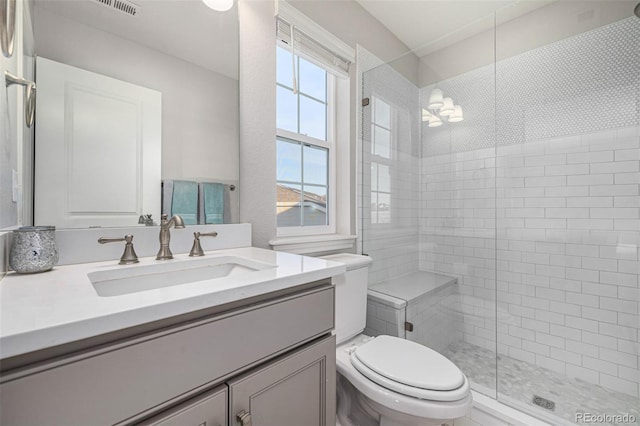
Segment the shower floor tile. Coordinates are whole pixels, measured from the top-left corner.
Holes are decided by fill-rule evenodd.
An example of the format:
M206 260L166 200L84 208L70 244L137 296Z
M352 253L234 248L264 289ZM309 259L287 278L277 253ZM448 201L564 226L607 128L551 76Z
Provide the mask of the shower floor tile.
M510 398L519 408L554 424L549 415L556 416L568 423L585 424L576 421L576 413L589 413L595 415L614 415L628 413L637 419L632 423L597 423L615 425L638 425L640 421L640 399L577 379L568 377L556 372L500 354L498 358L499 379L498 383L499 399L504 402ZM496 379L496 361L494 352L465 342L458 342L446 348L442 353L463 371L471 381L474 389L495 397ZM545 410L532 403L534 395L555 401L555 411Z

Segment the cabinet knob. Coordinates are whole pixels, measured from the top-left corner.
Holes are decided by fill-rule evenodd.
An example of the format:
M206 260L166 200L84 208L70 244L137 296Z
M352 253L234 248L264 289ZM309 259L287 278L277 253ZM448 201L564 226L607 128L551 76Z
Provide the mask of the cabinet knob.
M241 425L242 426L252 426L252 421L251 414L245 410L241 410L236 416Z

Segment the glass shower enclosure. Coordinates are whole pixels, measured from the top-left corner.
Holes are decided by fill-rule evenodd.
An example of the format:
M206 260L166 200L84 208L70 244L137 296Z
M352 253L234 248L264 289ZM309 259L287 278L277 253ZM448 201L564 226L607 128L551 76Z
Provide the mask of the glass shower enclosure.
M634 416L640 420L640 280L640 18L634 16L632 2L561 1L537 5L518 15L508 7L396 60L384 63L361 47L357 52L362 91L359 202L359 249L372 257L367 332L399 335L434 348L456 363L471 381L474 390L554 424L578 424L585 414Z

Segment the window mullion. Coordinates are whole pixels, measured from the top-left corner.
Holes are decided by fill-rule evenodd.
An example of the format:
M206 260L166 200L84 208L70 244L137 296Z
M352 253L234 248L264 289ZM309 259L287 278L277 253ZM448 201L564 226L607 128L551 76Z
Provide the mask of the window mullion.
M300 81L298 81L298 89L296 93L297 105L297 132L300 133L300 102ZM297 75L300 76L299 57L295 57L296 63L296 65Z
M276 86L278 86L288 90L293 91L293 89L285 84L284 84L277 82L276 81Z
M291 185L302 185L302 182L292 181L281 180L277 180L277 183Z
M327 102L322 100L314 97L306 93L299 91L299 94L304 97L322 104L326 106L329 103Z
M300 204L301 208L300 209L300 225L304 227L304 194L305 190L304 165L304 144L301 143L301 183Z
M325 141L304 135L296 133L291 132L284 129L277 128L277 136L281 138L296 142L302 143L327 149L331 149L333 145L331 142Z

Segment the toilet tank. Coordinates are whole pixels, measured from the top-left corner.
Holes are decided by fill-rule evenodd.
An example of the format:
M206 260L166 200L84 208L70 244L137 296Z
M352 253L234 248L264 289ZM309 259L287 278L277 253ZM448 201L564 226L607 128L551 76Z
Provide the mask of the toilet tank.
M366 314L369 266L372 262L371 257L346 253L324 256L320 258L343 263L346 265L347 273L334 277L333 282L335 286L335 319L336 339L338 344L360 333L364 330L366 322Z

